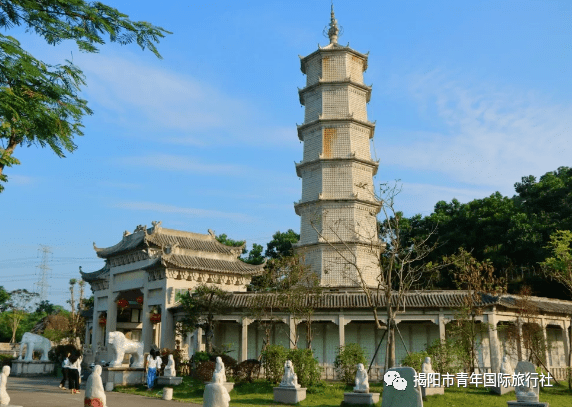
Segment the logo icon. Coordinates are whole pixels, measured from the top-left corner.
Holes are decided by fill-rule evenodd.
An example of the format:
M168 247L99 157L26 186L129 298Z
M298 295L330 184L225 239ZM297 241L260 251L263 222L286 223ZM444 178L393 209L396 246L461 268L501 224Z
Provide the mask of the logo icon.
M384 381L386 386L392 386L397 390L404 391L407 387L407 383L406 379L402 378L401 377L397 371L389 371L384 374Z

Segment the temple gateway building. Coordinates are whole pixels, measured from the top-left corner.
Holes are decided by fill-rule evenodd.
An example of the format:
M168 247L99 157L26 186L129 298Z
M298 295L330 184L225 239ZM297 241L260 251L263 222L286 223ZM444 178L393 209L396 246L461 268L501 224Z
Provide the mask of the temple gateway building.
M378 259L383 246L377 237L376 223L381 204L375 197L373 179L379 164L371 158L370 143L376 126L368 120L366 108L372 89L364 84L363 75L367 68L368 56L338 42L338 27L332 10L329 34L330 43L301 59L301 70L306 76L306 86L299 91L300 102L305 106L304 123L298 127L298 136L304 144L303 158L296 166L297 175L302 178L302 197L293 207L301 218L300 241L295 248L317 275L325 292L317 300L310 295L300 300L314 307L312 349L322 365L324 378L334 379L333 364L338 347L350 343L359 343L372 358L384 332L375 328L374 319L356 272L342 260L340 249L357 258L366 285L377 286L379 276ZM105 265L101 270L81 274L94 293L94 309L86 328L85 362L107 359L106 332L121 331L129 338L143 342L146 353L153 346L164 348L180 348L190 356L204 347L201 329L185 338L176 337L175 324L182 312L176 301L176 293L191 290L199 284L211 284L232 293L229 315L219 315L214 345L228 347L231 356L240 361L258 357L266 338L288 347L306 347L305 318L290 314L277 294L259 294L246 291L251 278L262 272L263 266L253 266L238 260L243 248L229 247L218 242L213 232L201 234L163 228L160 222L154 222L151 228L140 226L132 233L125 232L120 242L108 248L94 248L98 257L105 259ZM564 378L569 355L572 302L533 297L527 299L528 308L534 309L534 315L523 321L519 312L522 303L518 296L505 295L500 297L483 297L484 312L476 318L488 328L479 342L478 367L484 372L499 372L503 356L508 356L514 367L517 361L528 358L529 347L521 340L510 339L502 326L512 326L519 332L529 323L537 326L548 344L542 355L555 378ZM462 291L425 291L407 293L405 301L405 312L398 315L397 322L402 339L396 341L396 358L399 363L406 355L406 351L415 352L423 350L435 340L447 338L447 324L454 319L467 293ZM382 377L386 346L380 346L372 365L370 376L374 380ZM262 304L272 311L272 328L268 336L268 312L257 319L251 311ZM384 298L378 297L379 309L385 308Z

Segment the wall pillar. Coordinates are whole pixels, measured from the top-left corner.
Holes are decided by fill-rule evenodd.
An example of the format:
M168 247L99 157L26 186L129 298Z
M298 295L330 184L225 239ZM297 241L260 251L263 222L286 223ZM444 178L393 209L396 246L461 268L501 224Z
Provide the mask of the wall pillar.
M345 326L346 324L344 315L339 315L338 318L339 341L339 346L345 346Z
M545 364L548 369L550 369L551 365L551 363L549 351L548 347L547 330L547 324L544 318L543 317L541 321L542 327L543 338L544 344L544 348Z
M439 313L438 319L439 335L441 343L446 341L446 320L443 314L444 313Z
M101 328L99 324L99 312L98 310L99 306L99 302L97 292L94 295L93 321L92 340L92 345L94 349L94 353L96 353L99 342L103 342L101 338Z
M239 357L241 362L247 360L248 356L248 327L251 322L252 321L247 318L243 317L241 323L241 344L240 353Z
M493 309L492 313L487 314L488 330L489 339L490 355L491 373L499 373L501 365L501 356L502 358L498 337L496 316Z
M162 307L161 320L161 330L159 347L173 349L175 346L174 337L175 339L174 319L173 314L167 309L166 304Z
M288 317L289 333L289 337L290 349L295 349L297 344L296 343L296 325L297 325L295 320L291 315Z
M202 328L198 328L196 332L196 351L202 351L202 338L203 332Z

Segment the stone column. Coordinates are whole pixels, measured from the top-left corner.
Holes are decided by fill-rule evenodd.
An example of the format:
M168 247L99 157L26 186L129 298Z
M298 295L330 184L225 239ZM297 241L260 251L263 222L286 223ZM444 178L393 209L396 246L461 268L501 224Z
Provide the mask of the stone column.
M568 367L572 366L572 353L571 344L570 342L571 338L569 330L572 321L564 321L562 327L563 325L563 334L564 346L566 366Z
M446 339L446 320L443 314L444 313L439 313L438 319L439 333L440 341L445 343Z
M202 337L203 333L202 328L198 328L196 332L196 351L202 351Z
M111 293L108 295L107 304L107 314L106 331L106 335L109 335L110 332L116 331L117 317L117 307L116 300L118 293ZM107 345L107 338L106 343Z
M551 365L550 356L548 347L547 330L547 324L544 318L542 318L541 322L542 326L543 340L545 345L544 349L545 357L545 364L548 369L550 369Z
M288 318L289 332L289 337L290 349L295 349L296 322L295 320L290 314Z
M150 320L150 315L149 294L149 290L145 289L143 293L143 302L141 311L142 313L141 317L142 321L142 332L141 339L144 345L144 353L149 353L153 344L153 324Z
M159 347L173 349L174 347L174 340L175 334L173 316L171 312L167 309L166 304L162 307L161 322L161 331L160 342Z
M345 319L344 315L339 314L338 319L339 339L339 346L345 346Z
M94 355L97 350L98 342L103 342L101 339L101 329L99 323L99 313L98 309L99 307L99 303L97 293L94 293L94 298L93 319L93 323L92 342L92 346L94 349Z
M489 339L490 355L491 373L500 373L501 361L502 356L501 354L498 337L496 316L493 309L492 313L487 314L488 330Z
M248 356L248 327L251 321L247 318L243 317L241 323L241 344L240 357L240 361L244 361L247 360Z

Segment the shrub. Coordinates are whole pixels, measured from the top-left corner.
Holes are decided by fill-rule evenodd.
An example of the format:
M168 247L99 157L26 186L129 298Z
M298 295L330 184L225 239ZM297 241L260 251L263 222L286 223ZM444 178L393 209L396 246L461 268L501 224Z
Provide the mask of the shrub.
M284 365L288 357L288 349L280 345L268 345L262 355L262 364L264 368L266 379L272 383L278 384L281 380L284 372Z
M437 339L427 348L427 352L432 359L432 367L434 371L441 374L460 371L462 367L458 354L462 351L458 343L450 339L443 342L439 339Z
M337 355L334 362L334 366L339 379L349 385L353 384L354 382L357 370L357 364L362 363L366 366L367 362L364 349L358 343L350 343L339 347Z
M234 378L237 383L242 383L246 382L251 383L253 382L254 376L258 377L260 371L261 363L256 359L249 359L239 363L235 368L233 372L234 374Z
M321 368L317 359L315 358L311 349L292 349L288 354L288 359L291 360L296 374L298 378L298 383L303 387L310 387L317 384L319 382L321 375ZM281 372L283 375L283 367Z
M197 378L203 382L211 382L212 378L215 368L215 362L209 360L203 361L198 363L195 373Z
M197 363L210 360L210 355L206 352L200 351L202 352L198 352L194 353L193 358L194 362Z
M402 365L412 367L416 372L420 372L422 363L423 363L426 357L431 356L426 352L428 351L421 351L417 352L414 352L407 355L402 361Z
M11 355L7 354L0 354L0 367L7 366L11 366L12 361L16 359L16 358Z

